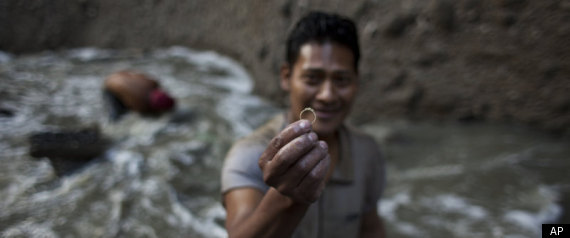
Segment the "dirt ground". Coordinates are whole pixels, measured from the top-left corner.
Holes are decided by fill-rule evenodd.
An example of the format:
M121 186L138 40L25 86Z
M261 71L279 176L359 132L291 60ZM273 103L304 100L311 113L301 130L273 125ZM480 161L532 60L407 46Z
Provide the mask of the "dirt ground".
M570 135L570 0L539 1L519 0L398 0L318 1L296 0L263 1L247 0L241 1L199 0L195 1L133 0L118 1L110 0L89 1L40 0L30 1L6 0L0 3L0 50L16 54L29 53L46 50L90 46L109 48L134 48L145 49L175 45L181 45L199 49L211 49L231 56L245 64L256 82L255 92L278 103L285 101L277 83L278 70L283 61L285 37L295 21L311 10L333 11L354 18L359 27L363 57L360 70L361 82L361 94L354 109L354 121L360 123L380 117L439 120L482 121L525 124L563 135Z

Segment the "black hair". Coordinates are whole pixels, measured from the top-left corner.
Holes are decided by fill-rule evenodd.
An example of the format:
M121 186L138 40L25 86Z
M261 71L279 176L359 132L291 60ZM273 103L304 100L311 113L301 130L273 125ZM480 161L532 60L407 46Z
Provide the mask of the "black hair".
M316 42L320 44L330 41L347 47L353 52L354 60L354 67L357 72L360 55L360 51L356 26L353 21L345 17L335 14L323 13L325 12L312 11L300 20L295 26L288 36L286 44L286 60L290 67L292 67L298 58L301 46L310 42Z

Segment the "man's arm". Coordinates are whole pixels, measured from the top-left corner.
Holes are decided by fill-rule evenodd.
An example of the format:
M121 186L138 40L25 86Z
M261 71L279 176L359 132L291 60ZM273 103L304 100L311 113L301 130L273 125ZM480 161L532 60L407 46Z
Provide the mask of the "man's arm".
M226 228L230 237L290 237L311 203L317 200L324 187L324 179L330 163L330 158L327 151L328 147L324 141L318 141L315 133L311 131L310 124L305 119L290 125L282 131L271 141L259 159L259 165L263 174L263 181L271 187L265 194L254 188L238 188L228 191L223 198L227 213Z
M362 224L361 223L360 233L360 237L363 238L384 238L386 237L383 223L381 219L377 213L377 209L375 207L374 209L367 213L363 215Z
M297 203L288 197L280 194L277 190L270 188L264 196L259 190L252 188L238 188L230 191L224 195L224 199L227 213L226 224L226 228L230 237L290 237L307 210L309 204L303 204Z

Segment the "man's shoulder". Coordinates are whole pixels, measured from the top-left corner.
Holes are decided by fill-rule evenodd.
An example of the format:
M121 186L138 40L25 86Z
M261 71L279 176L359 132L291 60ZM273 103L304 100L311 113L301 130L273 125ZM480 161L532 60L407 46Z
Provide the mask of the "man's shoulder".
M237 140L232 146L226 158L239 157L254 155L259 154L264 151L267 146L272 138L275 137L282 127L284 122L284 116L281 115L277 115L248 135Z
M253 131L253 132L246 136L238 140L235 144L240 146L247 145L267 145L273 137L275 137L279 132L279 131L283 129L285 117L281 114L277 114L271 119L267 122Z
M226 155L223 168L222 169L222 192L224 193L232 189L239 187L252 187L257 188L264 192L268 190L268 186L263 182L262 173L257 163L259 158L267 146L269 142L279 131L283 124L284 120L275 117L263 125L250 134L240 139L234 143L232 147Z

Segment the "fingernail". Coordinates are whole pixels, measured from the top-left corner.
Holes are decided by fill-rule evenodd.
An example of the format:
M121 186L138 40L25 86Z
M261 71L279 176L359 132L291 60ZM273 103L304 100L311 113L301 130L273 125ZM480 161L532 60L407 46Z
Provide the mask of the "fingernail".
M310 132L312 133L309 133L309 137L311 141L316 141L317 140L317 136L314 132Z
M328 150L328 146L326 142L322 141L319 142L321 143L319 143L322 149L327 150Z
M300 126L303 130L304 129L308 128L309 124L306 120L302 120L300 124Z

